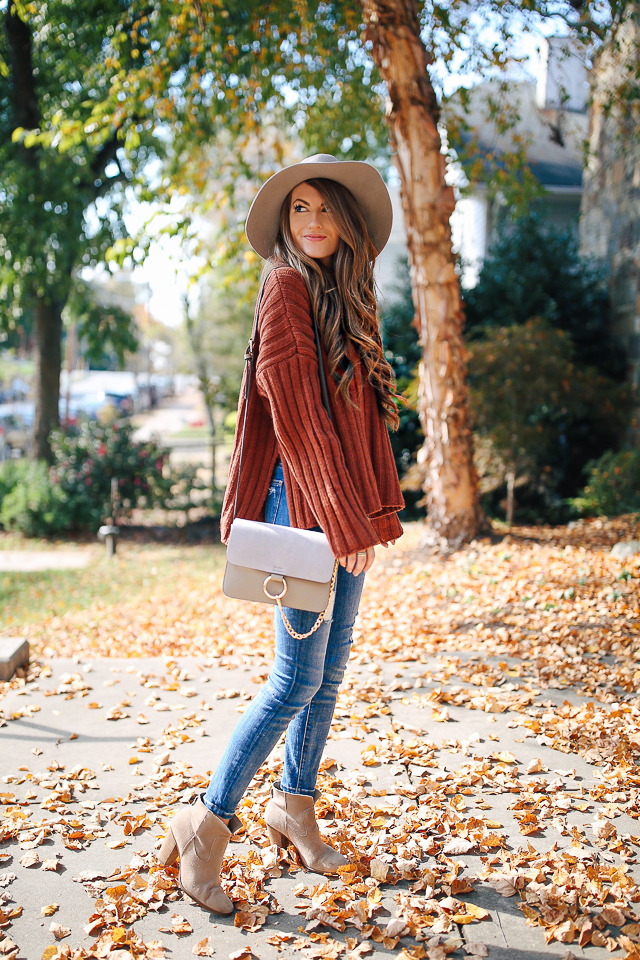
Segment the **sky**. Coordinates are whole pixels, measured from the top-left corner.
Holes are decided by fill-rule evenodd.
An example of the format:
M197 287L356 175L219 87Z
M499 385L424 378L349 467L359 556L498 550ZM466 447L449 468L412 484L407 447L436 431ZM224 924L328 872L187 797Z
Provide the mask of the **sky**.
M178 239L165 237L152 242L146 261L134 269L132 278L140 288L139 302L147 303L152 317L171 327L179 326L183 319L184 299L188 286L189 264L180 265L180 248ZM540 67L540 36L523 33L520 41L522 52L527 59L525 70L532 80L536 78ZM148 214L149 206L143 206L134 202L126 219L127 228L133 233L139 229ZM462 83L466 86L480 79L453 75L445 84L445 93L449 93ZM550 23L545 33L557 32L557 25Z

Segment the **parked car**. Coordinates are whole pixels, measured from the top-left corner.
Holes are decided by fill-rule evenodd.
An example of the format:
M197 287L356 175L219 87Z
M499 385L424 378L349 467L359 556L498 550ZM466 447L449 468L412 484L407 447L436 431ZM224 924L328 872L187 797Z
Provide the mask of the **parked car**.
M0 404L0 461L29 454L31 429L33 422L33 404L25 403Z

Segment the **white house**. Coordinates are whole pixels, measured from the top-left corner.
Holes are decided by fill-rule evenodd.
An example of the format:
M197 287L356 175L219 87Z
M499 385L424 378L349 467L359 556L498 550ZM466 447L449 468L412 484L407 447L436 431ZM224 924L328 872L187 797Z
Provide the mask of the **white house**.
M545 42L540 73L537 81L513 83L504 91L496 80L480 84L470 91L470 100L465 119L475 138L481 155L499 159L500 154L513 150L514 136L526 143L529 166L544 189L544 195L534 205L545 219L558 226L575 228L577 233L582 191L582 166L583 146L588 127L587 109L589 90L585 65L576 52L568 49L564 38L552 38ZM490 197L484 183L467 184L461 170L453 164L449 173L450 182L457 186L458 200L451 222L454 249L461 259L464 284L470 287L476 282L481 265L493 240L506 203L503 196ZM398 186L390 186L395 219L390 241L379 259L378 280L382 296L392 298L398 258L406 253L406 238ZM489 100L502 96L505 108L517 115L517 122L505 133L499 131L493 121L487 117ZM461 110L453 96L446 106L446 110Z

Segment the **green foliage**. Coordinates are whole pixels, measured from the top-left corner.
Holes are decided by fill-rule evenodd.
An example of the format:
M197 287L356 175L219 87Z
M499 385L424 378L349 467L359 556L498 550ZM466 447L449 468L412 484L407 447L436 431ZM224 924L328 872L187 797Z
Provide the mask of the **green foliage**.
M71 526L71 511L68 498L58 485L51 483L48 468L44 462L39 461L21 464L17 469L7 464L2 467L0 482L0 522L5 529L17 531L28 537L50 536L68 531Z
M250 297L255 294L256 286L253 277L239 278L219 268L212 270L200 289L200 299L197 309L187 309L185 327L191 355L191 367L198 375L200 388L208 406L218 403L228 410L235 410L244 368L244 352L252 328L255 304Z
M125 353L135 353L138 347L138 339L136 329L130 313L118 306L98 303L93 290L88 284L76 279L72 285L65 309L65 318L77 325L77 337L84 342L83 351L86 357L94 364L99 363L105 354L115 353L121 365L124 363Z
M167 468L167 453L153 441L137 442L132 439L133 427L130 421L123 419L104 426L92 421L82 421L78 432L55 432L51 439L54 462L50 475L52 484L60 489L70 505L72 525L79 529L97 529L111 513L111 478L117 478L119 500L124 514L129 513L136 505L152 506L166 502L170 497L174 479Z
M624 427L628 406L625 388L591 368L574 362L574 349L569 335L540 319L532 319L523 324L488 329L483 340L469 344L469 383L474 430L480 439L488 441L492 455L488 470L496 487L503 482L508 472L513 472L517 482L528 487L531 500L539 499L539 507L550 518L561 507L566 485L577 483L584 457L585 433L591 451L602 451Z
M120 133L127 143L161 130L169 145L162 175L140 195L144 200L180 198L180 208L168 229L186 241L193 238L192 221L195 209L219 212L221 196L231 209L237 203L243 211L256 182L293 159L290 143L294 138L306 153L325 152L346 160L373 160L385 171L392 161L385 119L386 91L377 68L371 41L367 37L367 18L373 13L362 0L267 0L219 5L170 1L150 5L128 0L91 75L103 98L92 103L90 138L99 138L117 115ZM522 33L537 30L548 13L546 2L534 0L523 7L506 0L483 0L480 4L427 1L418 5L416 25L427 47L430 79L440 97L450 75L503 78L508 69L521 63L517 51ZM511 183L516 192L535 190L526 159L526 145L515 140L513 150L503 153L494 171L498 188L508 197ZM108 256L128 266L135 260L134 243L118 240ZM212 147L227 136L233 145L233 162L220 165L211 159ZM80 131L80 121L61 110L57 126L65 143ZM567 4L560 4L577 30L588 19ZM518 117L493 107L502 129L514 125ZM439 121L440 105L433 99L434 120ZM237 256L239 251L231 242L226 255ZM485 163L482 177L491 175ZM208 186L215 178L217 190Z
M580 496L572 500L573 507L582 515L598 515L615 516L640 510L640 447L634 450L618 452L608 451L600 458L587 464L588 482Z
M516 516L522 520L566 520L568 499L580 491L584 464L605 452L624 432L630 408L628 392L620 383L580 359L597 357L604 333L599 322L589 326L593 339L582 332L581 351L574 348L572 330L556 329L552 320L512 321L521 288L521 274L529 268L525 245L520 243L518 259L514 262L506 243L498 249L509 261L509 268L502 271L496 255L483 269L501 278L501 286L495 285L495 309L513 322L503 328L490 323L475 325L468 340L471 399L475 424L476 462L488 512L502 512L498 506L504 494L506 471L515 466L518 481ZM415 503L422 497L419 481L413 482L415 457L424 440L415 407L420 350L417 331L412 324L414 311L407 265L399 265L398 297L384 308L383 335L388 358L395 371L401 391L411 402L401 413L401 428L391 439L400 477L411 471L404 497L412 516L418 513ZM580 303L600 302L601 288L595 293L589 289L589 278L600 284L599 274L584 270ZM542 304L556 303L550 281ZM568 255L565 248L553 247L560 260ZM557 320L560 311L550 309L551 316ZM562 290L557 297L564 303Z
M630 411L629 396L622 383L626 368L625 356L611 336L612 320L603 272L580 256L576 238L571 231L560 231L533 213L505 223L473 289L464 291L467 343L470 350L470 383L485 490L496 490L488 509L495 509L507 470L514 469L519 480L520 519L564 519L567 498L576 497L585 464L611 447L622 436Z
M511 216L521 216L530 211L533 202L543 196L545 191L530 166L529 155L530 139L518 129L521 116L518 88L514 91L513 79L502 77L477 88L461 88L445 101L444 112L447 135L447 143L450 159L458 163L470 184L484 183L489 203L499 197ZM485 130L474 127L474 121L492 131L489 136ZM490 147L486 144L498 138L499 146Z
M408 261L405 256L397 262L398 281L394 289L395 297L385 304L382 313L382 334L386 357L395 372L398 391L408 402L398 407L400 422L398 430L389 435L399 476L403 477L414 460L416 452L423 442L423 438L415 403L417 369L421 354L417 331L413 323L415 311L411 294ZM416 501L422 497L422 491L405 490L404 494L406 506L403 515L407 519L424 515L424 511L416 507Z
M29 471L29 463L24 460L16 460L10 459L0 464L0 505L5 496L15 488L19 484L24 482Z
M49 469L44 463L8 462L0 466L0 522L9 529L17 530L27 536L45 536L64 531L96 531L112 512L111 480L116 477L118 494L117 519L127 517L135 507L187 512L195 506L219 509L221 505L207 497L205 484L199 476L197 466L187 465L179 469L169 467L167 452L154 441L139 442L132 439L133 428L129 420L118 420L106 425L84 420L78 429L68 433L54 432L51 439L55 462Z
M94 108L103 102L108 90L110 46L116 24L121 25L119 43L123 65L132 66L134 19L118 0L97 3L93 0L70 5L64 0L54 0L46 4L16 4L10 0L0 35L0 56L7 64L22 62L22 70L11 70L8 82L0 83L0 167L3 173L0 194L0 323L12 330L41 298L62 308L68 297L73 269L98 263L114 243L128 236L122 216L126 184L135 184L135 171L163 148L150 131L142 134L123 130L116 116L101 116L100 130L92 119ZM25 44L31 48L31 60L21 57Z
M561 230L546 222L538 214L530 214L505 224L482 267L476 286L464 292L467 339L483 338L492 329L524 323L536 317L569 334L577 363L595 367L607 376L623 378L626 368L624 356L611 337L612 318L605 278L602 271L580 256L577 238L570 230Z

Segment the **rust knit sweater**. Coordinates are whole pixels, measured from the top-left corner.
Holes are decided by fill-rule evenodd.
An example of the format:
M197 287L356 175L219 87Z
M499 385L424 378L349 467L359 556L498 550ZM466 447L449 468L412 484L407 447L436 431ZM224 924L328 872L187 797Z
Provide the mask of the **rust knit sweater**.
M352 407L338 392L323 355L332 417L331 421L322 405L316 348L308 293L303 279L295 269L276 259L265 283L256 338L257 360L251 384L237 516L253 520L264 520L264 504L276 460L281 458L292 527L308 529L319 525L326 534L336 558L401 536L402 530L396 514L404 505L386 425L379 412L375 391L364 377L357 361L351 388ZM221 523L222 541L228 540L233 514L245 404L243 383L238 413L238 421Z

